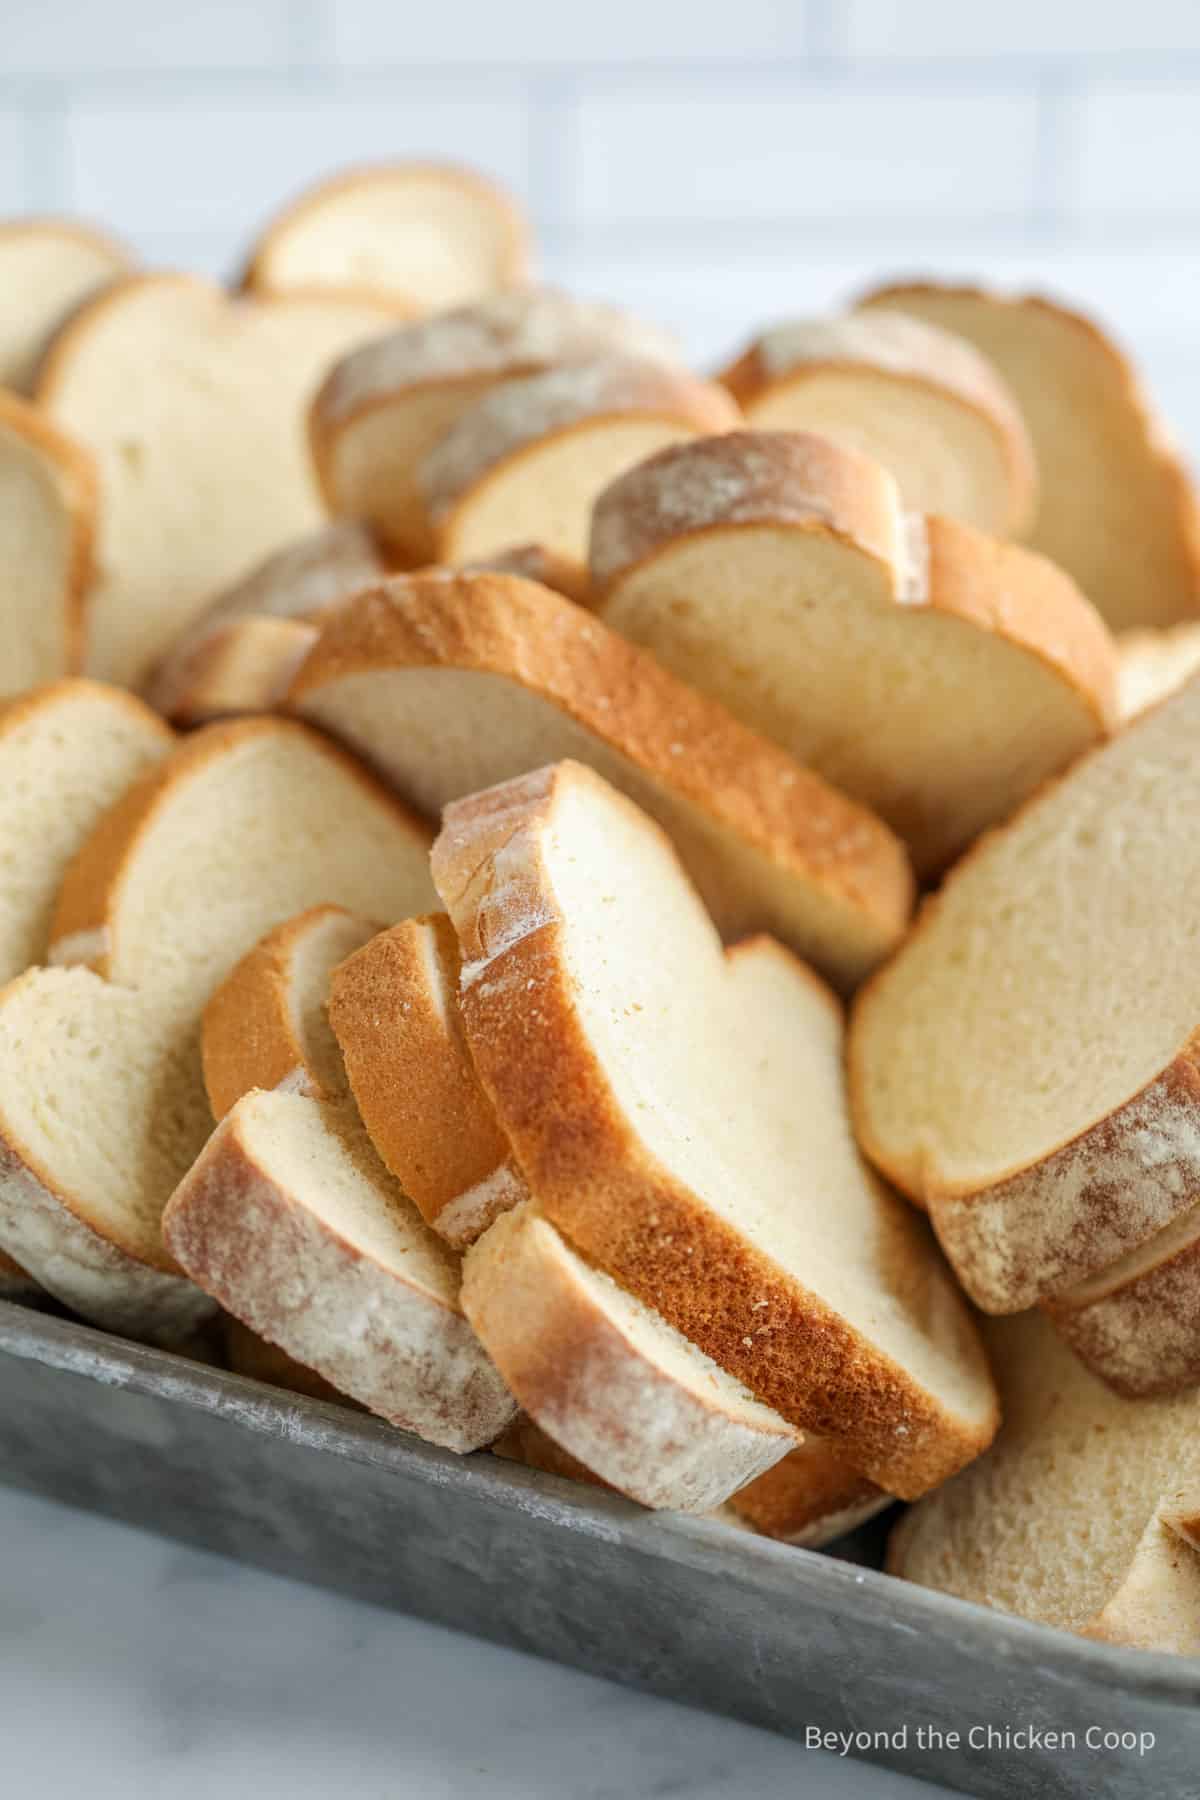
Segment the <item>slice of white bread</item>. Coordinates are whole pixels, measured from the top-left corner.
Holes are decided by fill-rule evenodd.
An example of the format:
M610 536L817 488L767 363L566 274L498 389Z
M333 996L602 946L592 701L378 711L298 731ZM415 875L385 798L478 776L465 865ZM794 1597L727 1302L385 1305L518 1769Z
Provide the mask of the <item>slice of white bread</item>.
M904 947L858 996L848 1048L851 1092L858 1137L868 1155L906 1192L926 1198L939 1236L968 1292L988 1311L1017 1311L1096 1274L1187 1213L1200 1200L1200 971L1192 947L1200 933L1200 841L1189 825L1200 800L1200 679L1085 759L979 844L926 903Z
M114 803L173 748L175 737L157 716L126 692L76 678L51 684L0 705L0 842L9 847L0 867L0 984L8 982L32 964L46 959L59 888L71 861Z
M252 1331L233 1315L225 1315L221 1321L224 1356L228 1369L255 1380L313 1398L356 1407L357 1403L350 1401L315 1371L298 1362L276 1346Z
M459 1308L459 1260L421 1221L414 1208L387 1179L349 1108L296 1093L253 1089L232 1106L171 1198L163 1217L164 1242L183 1268L246 1325L346 1394L386 1419L460 1454L488 1443L510 1423L516 1407Z
M330 975L336 966L374 938L380 927L335 906L321 905L306 910L269 931L232 969L207 1003L202 1021L201 1052L205 1087L214 1118L220 1120L251 1087L270 1089L280 1087L328 1102L347 1098L347 1076L326 1012Z
M1102 330L1080 314L1038 296L1008 296L976 288L915 281L878 288L859 303L862 307L902 311L966 339L988 358L1011 389L1031 434L1039 471L1040 499L1028 541L1071 575L1114 629L1168 624L1200 611L1200 523L1189 477L1150 409L1130 363Z
M666 673L656 662L565 599L511 576L403 576L360 596L329 621L289 691L288 706L346 741L422 812L436 819L445 803L564 756L586 761L630 795L670 833L724 936L730 939L764 928L800 949L840 985L849 988L899 940L910 914L911 876L902 847L875 817Z
M37 684L80 671L84 659L86 594L92 570L92 546L96 524L97 484L91 458L32 406L0 389L0 540L4 553L4 603L0 613L0 694L23 692Z
M729 958L666 838L648 818L589 769L566 762L450 806L432 856L435 879L463 946L461 1010L475 1065L542 1211L573 1244L791 1422L826 1436L847 1461L888 1490L908 1497L932 1486L985 1447L996 1426L994 1392L968 1313L917 1214L884 1191L857 1155L843 1097L841 1011L831 992L804 966L767 938L739 947Z
M760 1534L800 1547L817 1548L833 1542L862 1525L893 1504L893 1498L850 1467L835 1447L816 1435L806 1431L802 1445L731 1497L728 1505L739 1520Z
M810 432L871 456L890 470L907 509L948 516L999 536L1021 535L1032 519L1036 498L1037 471L1029 436L1014 397L989 361L964 339L900 312L877 311L827 318L789 320L762 333L721 376L752 427Z
M350 758L295 722L256 720L208 728L187 740L104 817L66 872L52 928L51 957L69 966L33 970L0 992L0 1243L62 1300L96 1322L143 1335L178 1332L202 1310L199 1295L162 1246L159 1217L167 1199L203 1144L211 1123L201 1075L199 1020L212 990L267 929L306 906L326 901L387 919L428 904L426 831Z
M230 712L272 709L316 635L313 625L350 593L387 575L387 564L368 529L352 521L335 521L274 552L198 614L155 667L145 687L146 698L159 712L185 726Z
M674 446L623 476L600 497L593 520L591 559L596 611L611 626L651 649L669 668L877 812L908 844L919 875L937 875L984 827L1009 814L1037 785L1105 735L1115 711L1115 651L1103 623L1069 580L1044 560L945 519L904 514L894 481L877 462L820 438L797 433L737 433Z
M306 449L304 423L311 392L330 363L347 348L385 329L392 315L369 302L310 296L233 300L213 284L188 276L157 275L122 279L75 313L47 353L36 395L51 417L93 451L102 493L98 547L99 574L90 596L87 669L107 678L138 686L175 637L217 593L263 556L320 523L321 509Z
M419 465L418 478L439 560L449 564L472 562L528 539L578 561L586 557L592 505L597 495L622 472L678 439L731 430L741 421L737 406L723 388L662 364L609 357L545 371L497 385L460 416Z
M1160 1507L1200 1471L1200 1395L1135 1403L1117 1397L1084 1369L1035 1311L1019 1317L986 1322L986 1340L1000 1386L1004 1423L990 1452L908 1512L892 1534L888 1567L905 1578L1057 1627L1135 1646L1196 1653L1200 1648L1200 1563L1182 1540L1159 1525Z
M26 218L0 222L0 386L25 395L33 391L39 361L50 336L81 302L108 282L127 272L133 259L122 246L92 226L66 219Z
M456 307L522 281L529 271L529 223L514 199L474 169L423 162L400 161L345 170L310 187L267 224L252 250L244 280L247 289L270 293L327 288L385 294L419 312Z
M1184 623L1161 630L1135 630L1124 632L1117 638L1119 711L1122 719L1128 721L1178 689L1200 666L1200 624Z
M429 561L436 554L416 476L420 462L458 418L496 383L563 364L616 354L668 364L679 361L676 346L670 336L616 308L576 300L552 290L532 289L500 294L394 332L344 357L332 370L314 401L310 418L312 448L318 476L331 513L370 522L402 563Z
M799 1434L653 1312L576 1254L529 1201L496 1221L465 1256L462 1301L467 1315L520 1404L553 1439L603 1480L649 1508L707 1512L775 1463L795 1445Z

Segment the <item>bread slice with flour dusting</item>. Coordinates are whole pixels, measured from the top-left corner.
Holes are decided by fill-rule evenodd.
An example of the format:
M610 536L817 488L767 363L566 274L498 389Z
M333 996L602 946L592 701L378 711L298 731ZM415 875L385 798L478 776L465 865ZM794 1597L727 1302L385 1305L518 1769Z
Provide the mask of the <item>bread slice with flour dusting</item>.
M1044 560L946 519L904 514L895 483L882 465L825 439L798 433L739 432L674 446L632 470L601 494L594 513L590 555L596 610L606 623L650 649L672 671L874 810L908 843L919 875L935 876L985 827L1010 813L1037 785L1106 735L1115 716L1115 651L1104 625L1070 580Z
M0 993L0 1240L53 1294L98 1323L145 1336L177 1333L211 1305L182 1275L161 1241L161 1208L203 1144L212 1123L201 1078L199 1021L211 991L267 928L307 906L328 900L386 920L428 904L426 831L347 755L292 721L257 720L208 728L185 742L104 817L66 872L51 931L52 967L30 971Z
M919 1494L980 1452L995 1430L994 1395L968 1313L917 1215L884 1191L860 1160L851 1135L842 1088L842 1016L834 996L802 965L769 939L743 946L729 959L666 838L638 809L589 770L567 762L449 807L433 856L434 876L463 946L462 1017L476 1068L540 1208L570 1242L792 1423L827 1436L852 1465L893 1493Z
M1036 500L1037 471L1029 436L1014 397L988 360L964 339L901 312L880 309L838 317L789 320L763 332L721 376L753 428L814 433L871 456L892 473L907 509L953 517L997 536L1021 535L1031 520Z
M1136 374L1121 351L1093 321L1060 304L1036 295L1017 296L933 282L910 282L875 289L858 304L868 310L901 311L968 340L993 364L1014 395L1031 435L1040 473L1040 498L1028 541L1072 577L1114 630L1170 624L1200 611L1200 517L1188 472L1144 396Z
M133 259L128 251L108 235L81 221L51 218L25 218L0 222L0 386L24 395L32 393L41 356L54 331L85 300L109 282L129 271Z
M369 522L400 561L412 565L433 560L435 549L417 477L419 464L457 420L497 383L565 364L612 355L678 364L678 348L668 335L616 308L576 300L553 290L536 288L499 294L396 331L347 355L333 367L313 402L310 420L312 450L321 486L331 513Z
M357 598L329 622L289 691L288 705L359 752L423 813L435 818L447 802L565 755L587 762L628 793L668 830L725 937L765 928L798 947L843 987L850 987L898 941L908 918L912 882L903 850L880 821L666 673L656 662L560 596L512 577L435 574L401 577Z
M680 438L734 429L741 412L722 388L661 364L608 358L561 367L497 385L456 421L423 460L417 472L440 561L451 565L472 562L528 539L576 561L586 556L592 502L605 486L626 469Z
M87 591L92 572L92 552L97 506L96 476L90 457L34 407L0 390L0 540L4 547L4 605L0 613L0 694L22 692L40 683L76 673L82 668L85 656Z
M1063 1296L1185 1219L1200 1199L1200 980L1192 946L1200 936L1200 844L1187 823L1200 803L1200 681L1193 682L1080 763L974 848L927 903L903 949L857 998L849 1045L850 1085L859 1138L867 1153L903 1190L926 1198L940 1239L972 1297L988 1311L1007 1312Z

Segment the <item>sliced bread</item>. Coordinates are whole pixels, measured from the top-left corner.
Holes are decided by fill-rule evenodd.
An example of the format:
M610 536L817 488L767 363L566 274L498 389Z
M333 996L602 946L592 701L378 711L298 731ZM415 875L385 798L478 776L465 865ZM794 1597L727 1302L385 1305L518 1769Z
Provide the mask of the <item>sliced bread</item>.
M349 1401L319 1375L252 1331L231 1315L225 1315L221 1322L225 1362L231 1370L252 1379L313 1398L353 1406L357 1404Z
M67 219L27 218L0 222L0 386L24 395L33 392L40 358L51 335L77 306L105 284L128 271L133 258L120 244L90 225Z
M427 816L437 817L445 803L566 755L587 762L637 800L671 835L724 936L732 939L762 927L795 945L842 986L850 987L898 941L910 912L911 878L902 848L878 820L666 673L656 662L563 598L511 576L403 576L360 596L329 621L290 689L287 703L306 718L342 738Z
M651 649L672 670L877 812L909 844L919 875L937 875L984 827L1009 814L1035 787L1105 735L1115 714L1115 651L1103 623L1068 578L1043 559L942 518L905 515L894 481L878 463L819 437L785 433L738 433L675 445L625 475L599 497L590 546L596 610L608 624Z
M327 1102L347 1098L346 1072L326 1011L330 976L336 966L370 941L380 927L335 906L321 905L309 909L272 929L239 961L209 999L202 1018L201 1053L205 1087L214 1118L220 1120L251 1087L270 1089L281 1087Z
M803 1444L735 1494L727 1502L739 1521L761 1534L799 1547L818 1548L833 1542L861 1526L893 1504L893 1497L857 1473L831 1444L813 1433L805 1432Z
M0 869L0 986L46 957L59 888L72 859L125 791L169 753L176 739L160 719L128 693L83 679L56 682L0 706L0 841L10 847Z
M991 362L1012 391L1030 432L1040 474L1039 502L1028 541L1072 576L1114 630L1169 624L1200 611L1200 522L1188 473L1151 410L1127 359L1095 322L1041 296L1008 296L971 287L916 282L884 286L865 297L860 306L904 312L968 340Z
M330 296L232 300L219 287L194 277L158 275L121 279L76 313L49 349L36 394L49 416L84 444L96 458L102 495L96 580L90 596L87 669L106 678L139 686L160 656L212 597L267 553L318 524L321 512L302 429L311 392L328 365L349 347L386 328L392 315L380 306Z
M1200 802L1200 679L1081 762L976 847L925 906L903 948L858 997L849 1045L851 1095L859 1138L869 1156L906 1192L926 1198L939 1236L968 1292L986 1311L1013 1312L1077 1286L1182 1218L1200 1201L1200 975L1192 948L1200 936L1200 843L1189 824Z
M585 559L570 557L551 550L539 543L519 543L494 553L479 561L470 561L462 565L464 573L492 572L518 576L549 588L584 606L588 605L590 589L589 575Z
M492 1441L512 1420L516 1407L459 1308L459 1261L431 1231L382 1170L349 1108L294 1093L253 1089L232 1106L171 1198L162 1219L164 1241L182 1268L252 1330L373 1412L451 1450L464 1453Z
M672 338L619 309L573 299L552 290L532 289L500 294L394 332L344 357L332 370L313 403L309 426L316 469L331 513L370 522L402 563L430 561L436 553L416 475L422 460L458 418L496 383L562 364L615 354L670 364L679 358Z
M528 539L575 561L586 557L592 502L615 477L665 446L695 435L732 430L740 421L740 411L722 388L661 364L604 357L497 384L456 421L422 461L417 474L439 559L448 564L472 562Z
M1031 521L1036 500L1037 471L1029 436L1013 395L987 359L962 338L905 314L880 310L838 317L790 320L764 332L721 376L753 428L810 432L871 456L894 475L905 508L955 518L998 536L1020 535Z
M521 281L527 276L530 255L528 222L515 200L478 172L457 166L407 161L346 170L306 190L265 227L251 253L243 285L258 293L327 289L383 294L419 313L458 306Z
M1128 721L1178 689L1200 666L1200 623L1184 623L1161 630L1135 630L1124 632L1117 638L1119 711L1122 719Z
M86 595L92 571L92 546L96 524L97 488L91 457L30 405L0 390L0 539L4 552L4 604L0 612L0 694L22 692L38 684L78 672L84 664Z
M1200 1560L1159 1519L1174 1494L1200 1471L1200 1395L1135 1403L1116 1397L1077 1362L1043 1319L1036 1313L986 1323L986 1339L1001 1390L1004 1424L990 1452L908 1512L891 1535L889 1568L913 1581L1059 1628L1143 1648L1200 1652Z
M808 969L767 938L741 946L729 959L666 838L642 812L588 769L567 762L450 806L433 853L434 875L463 947L461 1010L475 1066L543 1213L581 1251L791 1422L826 1436L846 1460L889 1491L910 1496L934 1485L985 1447L996 1425L993 1389L970 1320L920 1218L877 1183L856 1154L842 1093L842 1016L836 1000Z
M328 901L387 919L427 905L429 890L425 829L346 755L293 722L258 720L208 728L189 739L104 817L66 872L51 933L51 958L63 966L32 970L0 993L0 1243L58 1297L99 1324L146 1335L178 1331L208 1306L163 1247L159 1221L166 1200L203 1144L211 1123L201 1075L199 1020L212 990L267 929L306 906Z

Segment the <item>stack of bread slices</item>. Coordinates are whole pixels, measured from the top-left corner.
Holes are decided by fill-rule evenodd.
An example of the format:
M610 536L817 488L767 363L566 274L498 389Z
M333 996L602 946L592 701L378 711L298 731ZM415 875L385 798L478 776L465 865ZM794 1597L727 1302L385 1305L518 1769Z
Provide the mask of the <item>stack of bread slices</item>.
M709 1513L799 1546L822 1546L902 1499L888 1560L896 1575L1110 1642L1200 1654L1200 784L1200 521L1194 492L1123 356L1092 322L1056 303L926 282L880 287L831 318L782 318L706 377L654 323L535 283L521 208L475 172L412 162L338 176L292 201L257 237L235 288L136 266L111 238L79 223L15 221L0 234L0 551L0 1295L178 1350L203 1342L243 1376L363 1409L456 1455L484 1450L660 1508Z

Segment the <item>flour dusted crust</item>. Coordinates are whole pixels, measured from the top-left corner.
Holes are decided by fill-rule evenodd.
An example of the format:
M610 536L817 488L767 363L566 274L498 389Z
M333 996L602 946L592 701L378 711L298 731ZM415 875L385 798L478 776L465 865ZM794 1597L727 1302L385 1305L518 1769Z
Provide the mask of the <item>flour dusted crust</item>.
M422 461L417 475L443 561L461 561L486 484L513 473L523 452L545 451L548 441L564 435L596 431L618 420L655 422L686 434L729 431L740 421L741 413L721 388L661 364L611 357L563 366L496 385L452 426Z
M514 577L446 574L404 576L361 596L329 622L289 691L288 706L349 742L425 812L434 816L445 802L520 772L528 763L513 761L498 727L478 731L477 759L462 786L444 786L441 765L400 724L406 683L420 670L473 672L495 678L497 692L540 700L559 717L549 754L595 755L608 777L621 782L671 830L720 928L730 938L764 927L796 944L843 986L851 986L899 939L910 912L912 879L902 847L876 817L668 674L650 657L568 602ZM398 685L375 727L366 718L361 681L392 673Z
M559 804L588 796L644 841L656 863L666 847L645 817L585 768L562 763L448 807L433 855L434 878L459 935L464 959L461 1001L466 1032L479 1073L542 1211L571 1242L792 1423L828 1436L849 1461L889 1491L909 1495L926 1490L980 1451L996 1428L988 1380L966 1313L919 1233L911 1238L903 1209L871 1188L888 1250L888 1280L913 1281L923 1293L922 1314L950 1360L939 1365L959 1399L935 1395L814 1292L793 1282L783 1268L647 1148L637 1121L623 1110L579 1011L579 992L566 955L566 921L557 906L546 857L555 850ZM757 940L736 954L777 957L779 980L812 982L820 1002L841 1017L832 994L769 940Z
M443 913L403 922L374 937L333 971L328 1015L342 1055L350 1088L377 1153L436 1231L459 1249L479 1237L502 1212L528 1198L528 1190L476 1075L457 1012L461 959L454 929Z
M96 472L89 453L30 404L0 389L0 520L4 521L6 556L4 628L0 635L0 693L22 691L39 683L80 672L85 659L87 591L92 574L98 498Z
M327 1102L346 1098L346 1082L340 1059L321 1017L321 993L327 986L329 969L369 940L379 928L339 907L325 905L309 909L270 931L234 968L207 1002L202 1023L201 1048L205 1085L214 1116L219 1121L250 1088L272 1089L280 1086Z
M1007 478L1006 506L995 516L971 521L1000 535L1019 534L1030 522L1036 498L1037 471L1027 429L1012 394L988 361L963 339L905 314L882 310L827 318L790 320L767 330L720 376L752 424L765 398L778 406L781 396L799 392L803 400L803 384L825 373L862 371L910 386L916 393L931 392L956 403L988 427ZM956 446L946 441L946 457L956 454ZM903 466L894 471L903 488ZM869 420L869 399L862 401Z
M1039 504L1028 540L1072 576L1114 630L1165 625L1194 616L1200 607L1200 511L1187 469L1124 353L1094 321L1057 301L1038 294L1010 295L980 287L921 280L886 284L861 297L860 308L908 312L969 339L988 357L1012 390L1029 429L1042 478Z
M1108 631L1074 585L1047 561L948 519L904 514L895 484L879 463L807 433L738 432L672 446L626 473L601 495L594 509L590 554L596 612L676 671L880 813L909 844L919 875L935 876L987 826L1012 810L1040 782L1107 733L1115 719L1115 653ZM857 732L847 731L847 709L857 704ZM1018 706L1028 728L1012 725Z
M313 1398L356 1408L357 1404L341 1394L319 1375L255 1333L231 1315L225 1315L221 1322L225 1360L232 1371L252 1379Z
M171 1199L162 1222L166 1240L182 1265L249 1328L380 1416L460 1454L490 1442L511 1421L515 1406L457 1305L458 1271L454 1260L423 1227L401 1193L381 1188L358 1126L344 1109L300 1095L253 1091L234 1104ZM335 1181L363 1195L373 1217L366 1239L350 1224L341 1229L325 1197Z
M73 310L109 281L129 271L133 259L129 251L104 232L82 221L49 217L31 217L0 222L0 386L23 395L34 391L39 363L49 338Z
M243 279L245 289L263 294L319 285L388 295L396 306L415 313L466 303L489 291L515 285L529 274L530 230L526 217L511 196L475 170L448 164L399 161L347 169L308 188L267 225L251 252ZM416 228L411 242L404 242L404 227ZM455 262L475 263L473 268L455 270Z
M672 364L680 359L673 338L614 307L575 300L554 290L537 288L507 292L445 312L366 344L334 365L312 404L309 433L317 475L330 512L369 521L401 562L410 566L433 559L435 546L417 480L417 466L457 419L495 384L555 367L612 355Z

